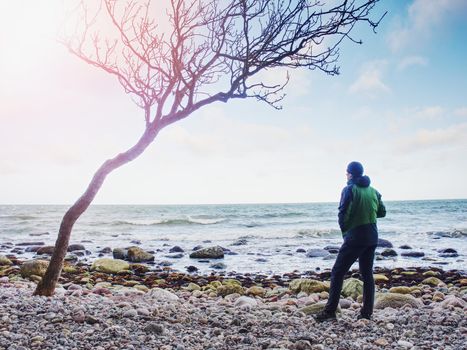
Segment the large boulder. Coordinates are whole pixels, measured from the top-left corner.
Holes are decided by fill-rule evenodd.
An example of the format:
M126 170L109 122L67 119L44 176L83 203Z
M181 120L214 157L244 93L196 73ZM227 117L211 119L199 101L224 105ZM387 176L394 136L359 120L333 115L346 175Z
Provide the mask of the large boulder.
M122 260L116 259L104 258L99 259L95 260L91 267L91 270L94 270L99 272L115 274L121 272L126 271L130 269L130 266L128 262Z
M349 278L344 281L341 293L344 297L351 297L355 300L356 300L358 296L363 294L363 283L361 280L354 278Z
M323 292L324 291L329 291L329 283L316 280L312 279L295 279L291 281L289 285L289 289L296 293L303 292L307 293L307 294Z
M128 249L128 260L132 262L137 262L154 261L154 255L151 254L145 251L139 247L134 246L129 248Z
M33 275L38 276L44 276L45 273L49 264L49 262L45 260L28 260L30 261L26 261L21 265L20 272L22 277L25 278L33 276Z
M213 247L202 248L192 252L190 255L190 258L209 259L215 259L224 258L224 251L222 247L220 246L211 246Z
M374 304L375 309L383 309L387 307L396 308L400 308L405 305L409 305L415 308L418 308L423 306L422 302L411 295L407 294L393 293L377 293L376 297L375 306Z

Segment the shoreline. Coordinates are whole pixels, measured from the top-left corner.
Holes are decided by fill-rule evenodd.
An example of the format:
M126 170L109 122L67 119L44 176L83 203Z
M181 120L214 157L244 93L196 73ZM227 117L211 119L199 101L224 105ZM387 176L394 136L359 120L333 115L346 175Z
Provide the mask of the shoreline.
M411 269L375 269L376 290L377 294L373 320L355 320L361 306L361 289L355 279L357 270L352 270L346 278L345 294L341 296L340 310L337 321L317 324L311 316L321 309L327 298L329 272L293 272L281 275L215 273L203 275L174 272L167 268L156 271L147 271L147 265L133 264L130 270L113 274L92 270L90 265L79 263L75 265L67 263L53 297L31 296L39 275L27 275L24 265L29 264L13 258L12 265L0 267L0 349L16 350L33 349L161 349L165 350L218 349L378 349L388 348L409 349L462 349L467 333L467 280L465 272L451 270L415 268ZM29 272L42 273L40 269Z

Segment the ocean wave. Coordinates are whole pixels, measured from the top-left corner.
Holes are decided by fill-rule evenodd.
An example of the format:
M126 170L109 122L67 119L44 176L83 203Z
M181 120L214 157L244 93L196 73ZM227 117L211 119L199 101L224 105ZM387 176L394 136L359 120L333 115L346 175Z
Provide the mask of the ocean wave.
M264 225L259 223L253 222L251 222L249 223L240 224L240 226L242 226L248 228L259 227Z
M295 234L295 238L315 238L328 236L339 235L341 234L340 230L334 229L301 229Z
M268 213L257 215L256 215L253 217L260 218L282 218L295 217L299 217L306 216L307 214L303 212L287 212L283 213Z
M110 225L115 226L175 226L198 225L215 225L226 220L222 218L216 219L211 219L189 218L175 218L173 219L151 220L118 220L111 222ZM110 223L101 223L107 225Z
M460 238L465 237L467 236L467 232L464 230L456 230L452 231L433 231L427 232L425 233L431 236L447 238Z
M3 219L23 220L34 220L38 218L39 217L28 215L0 215L0 218Z

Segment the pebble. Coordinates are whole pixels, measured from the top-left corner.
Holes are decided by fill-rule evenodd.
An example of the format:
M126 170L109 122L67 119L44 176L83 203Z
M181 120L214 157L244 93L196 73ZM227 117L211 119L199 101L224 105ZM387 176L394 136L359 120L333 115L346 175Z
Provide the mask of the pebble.
M384 338L379 338L375 340L375 344L379 346L383 346L383 347L388 345L390 343Z
M222 280L212 276L197 277L185 274L183 283L171 283L167 277L158 282L161 288L151 288L146 294L120 285L121 276L109 277L103 274L90 274L88 279L89 287L79 282L83 274L62 282L57 291L65 291L51 298L33 296L34 284L26 280L17 280L13 283L3 277L0 287L0 349L92 349L96 350L109 349L164 349L168 350L201 349L340 349L365 349L386 348L405 349L418 348L461 349L464 345L467 328L465 324L465 297L457 279L447 280L440 276L448 286L444 288L429 286L420 287L420 300L422 294L445 299L437 302L430 298L425 299L426 306L419 308L388 308L375 310L372 321L356 319L362 304L341 298L341 311L336 322L318 323L299 310L318 301L319 294L294 294L287 288L287 284L273 278L254 279L249 276L241 281L245 291L256 284L265 290L264 298L235 294L221 297L213 290L206 287L210 282ZM405 282L403 276L396 285L412 286L414 277L410 275ZM99 295L91 292L93 284L110 292ZM124 281L136 281L152 286L136 274ZM195 283L199 288L187 289L188 283ZM399 270L394 275L406 276ZM386 291L394 285L385 284ZM84 292L78 296L72 296L77 292ZM377 287L377 293L381 292L382 288ZM174 289L166 289L168 284Z
M410 342L402 340L399 340L397 343L397 345L401 346L402 348L409 349L413 347L413 344Z
M124 311L123 316L124 317L129 318L133 318L137 316L138 314L137 310L133 309L131 309Z

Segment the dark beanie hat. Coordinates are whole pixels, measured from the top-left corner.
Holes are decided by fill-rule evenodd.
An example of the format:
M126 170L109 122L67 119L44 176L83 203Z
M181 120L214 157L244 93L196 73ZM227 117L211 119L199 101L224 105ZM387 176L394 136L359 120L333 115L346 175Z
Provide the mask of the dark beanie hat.
M354 161L350 163L349 163L347 167L347 172L351 174L356 177L362 176L364 171L362 164L358 162Z

